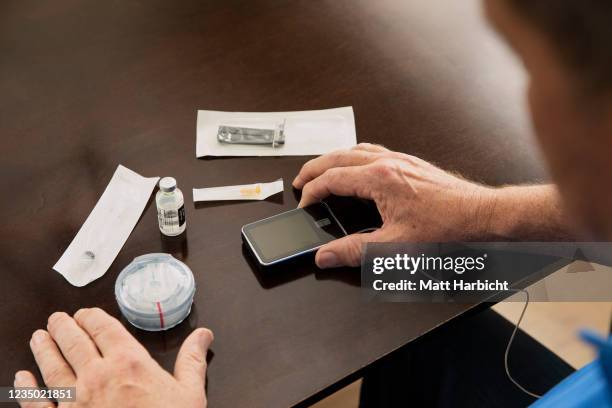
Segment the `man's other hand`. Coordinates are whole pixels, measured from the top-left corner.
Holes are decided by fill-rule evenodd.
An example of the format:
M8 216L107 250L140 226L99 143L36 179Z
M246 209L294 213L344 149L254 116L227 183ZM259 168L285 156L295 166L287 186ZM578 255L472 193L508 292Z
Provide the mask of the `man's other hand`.
M119 321L98 308L80 310L72 317L62 312L56 312L48 318L47 330L38 330L33 334L30 345L37 364L47 387L75 387L76 402L60 403L60 407L117 407L124 406L153 408L158 407L206 407L205 383L207 350L213 339L212 331L200 327L191 333L184 342L178 354L173 375L164 370L149 354L145 348L127 331ZM35 377L30 371L18 371L15 378L15 387L38 387ZM40 408L52 406L51 402L21 402L21 408Z

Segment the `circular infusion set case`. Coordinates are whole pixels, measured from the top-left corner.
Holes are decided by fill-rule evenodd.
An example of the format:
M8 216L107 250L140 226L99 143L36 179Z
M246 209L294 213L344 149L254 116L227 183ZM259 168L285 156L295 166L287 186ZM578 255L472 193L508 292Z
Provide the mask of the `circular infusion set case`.
M118 304L122 313L131 324L141 329L149 331L157 331L169 329L180 323L189 315L195 291L195 282L192 272L188 266L168 254L162 253L153 253L137 257L123 269L116 280L115 293Z

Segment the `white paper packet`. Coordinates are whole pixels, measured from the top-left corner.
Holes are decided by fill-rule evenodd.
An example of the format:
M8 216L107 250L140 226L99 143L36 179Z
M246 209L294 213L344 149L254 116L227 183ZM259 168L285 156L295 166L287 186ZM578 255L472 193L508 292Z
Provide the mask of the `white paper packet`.
M146 178L123 166L119 165L99 200L71 243L54 266L53 269L65 277L74 286L81 287L104 275L116 257L135 226L160 177Z
M203 110L198 110L197 126L196 157L213 156L281 156L304 155L321 155L335 150L351 148L356 145L356 135L353 110L351 106L333 109L289 112L230 112ZM284 122L285 141L283 145L274 148L266 145L253 145L220 143L217 138L218 130L221 125L263 129L272 129Z
M215 201L238 200L262 200L267 198L284 190L283 179L280 179L273 182L265 183L258 183L243 185L239 185L207 188L193 189L193 198L194 202L199 201Z

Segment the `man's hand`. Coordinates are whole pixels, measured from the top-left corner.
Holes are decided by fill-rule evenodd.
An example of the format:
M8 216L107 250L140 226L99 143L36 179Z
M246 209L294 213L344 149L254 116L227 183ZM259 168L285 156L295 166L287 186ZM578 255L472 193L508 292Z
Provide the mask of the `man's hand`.
M383 227L371 233L353 234L329 243L320 248L316 256L316 264L322 268L359 265L362 246L364 242L390 242L467 241L483 235L488 227L495 201L494 189L470 182L442 170L425 161L409 155L391 151L381 146L368 144L360 144L350 150L334 152L314 159L305 164L293 182L293 186L303 190L299 206L303 207L317 202L331 194L342 196L354 196L374 200L383 220Z
M118 407L122 406L141 407L206 407L205 387L206 355L213 336L211 331L203 328L197 329L185 340L178 354L173 375L167 372L153 360L146 350L117 320L98 308L79 310L73 318L62 312L56 312L48 318L47 330L35 331L29 344L47 387L76 387L76 402L59 404L74 407ZM15 378L15 387L38 387L34 375L27 371L19 371ZM50 402L22 402L21 408L40 408L53 406Z
M576 228L567 221L557 189L552 185L510 186L497 188L480 185L444 171L421 159L402 153L391 151L381 146L369 144L359 144L350 150L338 151L313 159L305 164L293 182L294 187L303 190L299 206L303 207L319 201L331 194L342 196L354 196L374 200L383 220L383 227L371 233L355 234L330 242L319 249L316 256L316 263L321 268L359 265L363 242L445 242L501 239L543 241L576 239Z

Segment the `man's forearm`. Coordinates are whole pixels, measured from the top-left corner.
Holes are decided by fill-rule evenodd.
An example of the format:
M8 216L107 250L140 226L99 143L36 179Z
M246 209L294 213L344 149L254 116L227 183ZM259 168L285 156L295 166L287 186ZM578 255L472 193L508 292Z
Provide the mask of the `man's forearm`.
M511 186L492 189L492 198L489 202L489 217L486 227L485 237L493 240L542 241L553 241L577 239L577 229L565 214L558 191L554 185L536 185L532 186Z

